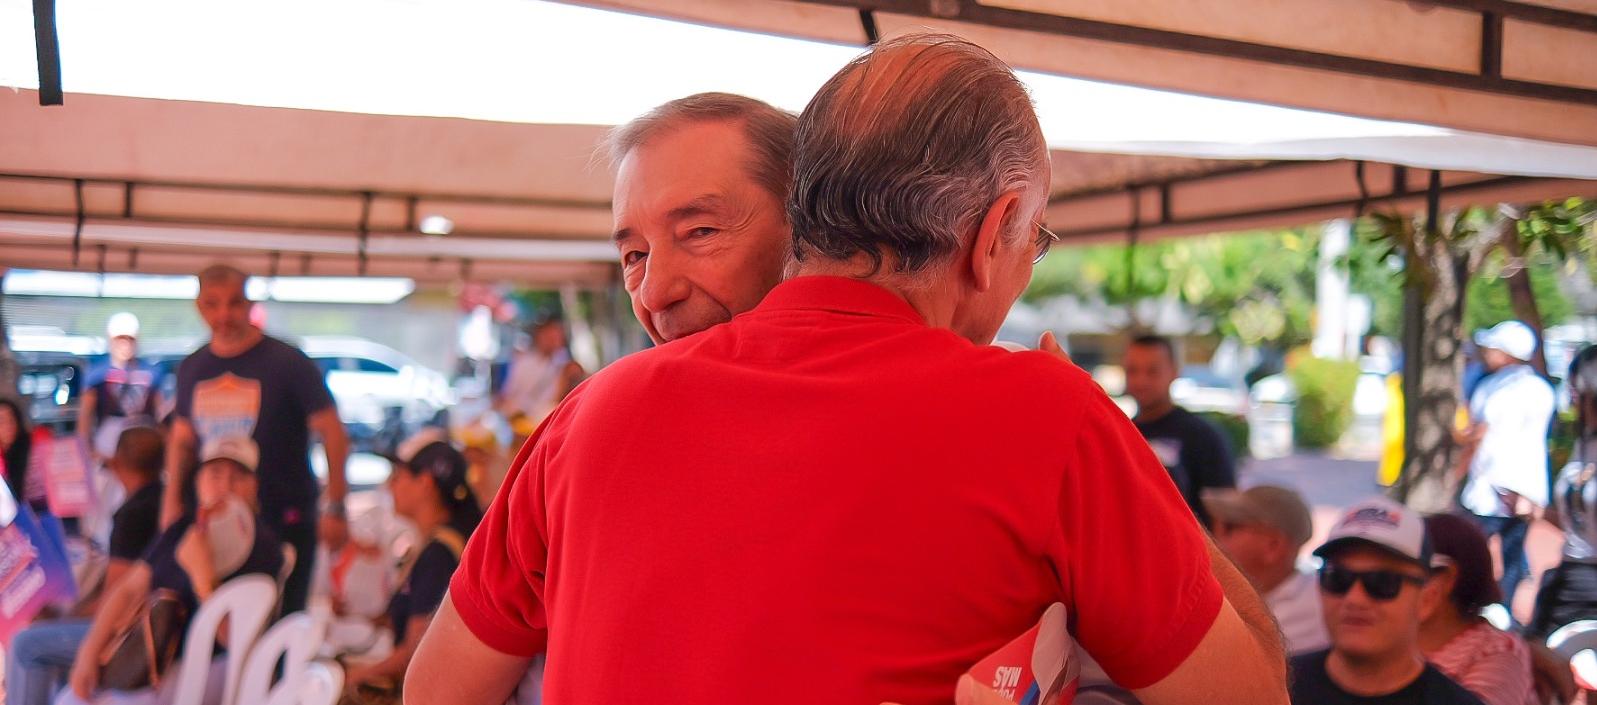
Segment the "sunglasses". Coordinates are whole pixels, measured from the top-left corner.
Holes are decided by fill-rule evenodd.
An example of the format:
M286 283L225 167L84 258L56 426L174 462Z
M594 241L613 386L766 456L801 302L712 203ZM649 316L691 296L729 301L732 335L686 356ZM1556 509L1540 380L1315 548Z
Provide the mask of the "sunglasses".
M1424 585L1426 578L1402 572L1385 570L1365 571L1354 571L1332 564L1324 564L1319 571L1319 585L1324 592L1337 596L1347 595L1355 583L1362 585L1364 592L1374 600L1387 601L1394 599L1400 594L1405 583Z
M1060 241L1060 237L1044 226L1040 222L1037 226L1038 231L1035 242L1036 254L1032 264L1038 264L1045 258L1053 244Z

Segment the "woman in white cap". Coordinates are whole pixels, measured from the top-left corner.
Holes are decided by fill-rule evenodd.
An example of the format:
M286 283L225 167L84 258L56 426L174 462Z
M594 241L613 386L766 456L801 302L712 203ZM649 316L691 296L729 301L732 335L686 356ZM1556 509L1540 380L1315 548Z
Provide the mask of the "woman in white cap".
M420 549L412 553L401 570L400 587L392 597L385 620L394 633L394 653L378 663L350 669L346 676L346 705L369 705L399 702L399 689L412 656L444 596L467 540L481 520L482 512L468 481L468 463L464 455L447 441L447 435L441 429L426 429L402 444L395 454L388 484L396 513L413 523L424 542Z
M196 517L184 517L163 532L142 560L106 595L80 648L69 678L69 688L56 699L58 705L99 702L109 694L101 689L101 656L158 590L170 592L182 606L188 618L226 581L246 574L262 574L277 578L284 561L282 545L258 517L256 467L259 455L255 443L247 437L226 437L205 445L195 482L199 508ZM159 702L167 702L173 693L162 691ZM175 678L161 680L163 687L175 683ZM225 648L225 631L217 639Z

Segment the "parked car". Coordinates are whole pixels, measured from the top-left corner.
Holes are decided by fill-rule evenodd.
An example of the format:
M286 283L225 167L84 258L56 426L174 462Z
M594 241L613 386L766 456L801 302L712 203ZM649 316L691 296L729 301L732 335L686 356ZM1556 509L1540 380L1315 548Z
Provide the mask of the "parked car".
M441 373L421 365L399 351L366 339L340 336L307 336L299 341L300 347L325 373L328 386L338 405L340 416L349 430L356 451L388 452L408 435L428 425L447 425L448 411L456 400L447 378Z
M69 353L54 351L20 350L11 353L18 366L17 390L27 405L26 409L31 425L49 427L58 434L71 432L75 429L80 398L87 367L83 359Z

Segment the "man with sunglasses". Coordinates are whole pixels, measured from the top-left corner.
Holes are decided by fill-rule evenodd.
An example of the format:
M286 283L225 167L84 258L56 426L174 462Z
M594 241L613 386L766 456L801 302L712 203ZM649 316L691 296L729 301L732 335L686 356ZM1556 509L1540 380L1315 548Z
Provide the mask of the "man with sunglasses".
M1479 699L1424 661L1419 644L1419 623L1447 598L1441 585L1431 579L1435 562L1421 516L1390 500L1378 497L1351 506L1333 528L1326 543L1314 552L1324 561L1319 574L1319 586L1332 647L1328 650L1299 656L1292 660L1292 701L1298 705L1481 705Z

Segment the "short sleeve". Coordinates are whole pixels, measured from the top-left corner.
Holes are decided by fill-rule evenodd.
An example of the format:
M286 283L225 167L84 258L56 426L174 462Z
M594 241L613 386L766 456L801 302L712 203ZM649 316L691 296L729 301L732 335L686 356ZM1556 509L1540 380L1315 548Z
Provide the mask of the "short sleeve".
M1151 686L1169 675L1194 652L1215 621L1224 596L1211 570L1206 538L1166 470L1123 412L1094 388L1078 423L1061 486L1057 543L1054 553L1073 617L1077 640L1116 683L1131 690Z
M468 543L448 588L451 601L464 623L481 642L500 652L528 659L545 651L547 636L547 616L543 606L543 583L547 554L541 495L542 467L549 455L545 442L547 424L528 441L512 465L509 474Z
M175 523L160 534L142 555L139 561L154 569L164 562L174 560L178 544L190 523L188 519L184 518Z
M127 508L115 514L107 548L108 555L112 558L129 561L139 560L154 542L158 528L157 505L146 504Z
M436 611L448 589L451 578L459 562L450 550L441 544L433 542L426 547L418 557L409 575L409 618L430 616Z
M291 348L292 352L291 359L291 373L288 377L295 398L307 417L334 406L334 401L326 382L326 378L319 367L299 349Z

